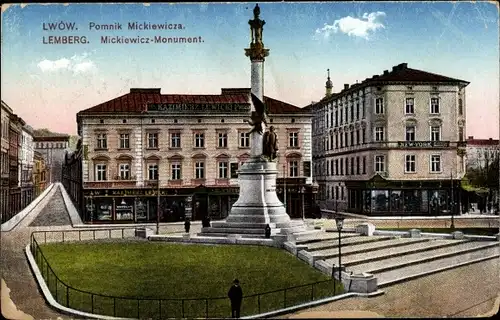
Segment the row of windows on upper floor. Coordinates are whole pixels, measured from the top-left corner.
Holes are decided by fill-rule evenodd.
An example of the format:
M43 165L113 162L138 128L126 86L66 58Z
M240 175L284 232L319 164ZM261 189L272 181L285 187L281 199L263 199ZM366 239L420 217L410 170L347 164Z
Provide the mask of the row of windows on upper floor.
M131 164L127 162L121 162L117 166L118 175L114 177L114 180L131 180L136 178L131 175ZM103 162L95 164L94 171L96 181L108 181L109 165ZM182 168L183 166L181 162L172 162L170 165L170 180L182 180ZM217 179L229 179L229 173L230 163L227 161L217 161L218 174ZM158 180L159 176L159 164L155 162L149 162L147 165L147 180ZM196 161L194 164L194 175L195 179L205 179L206 161ZM287 162L289 177L299 177L299 160L288 160ZM241 166L245 162L241 162L235 166L231 162L232 177L238 169L238 165Z
M360 103L357 103L351 107L347 106L344 108L339 108L331 112L326 112L323 116L320 112L313 118L313 128L334 127L360 120ZM437 97L432 97L429 102L429 110L430 114L440 114L441 110L440 105L440 99ZM405 98L404 110L404 114L409 115L415 115L415 98ZM375 114L385 114L384 98L380 97L375 99ZM463 103L461 97L458 100L458 114L463 116ZM362 105L362 119L365 119L365 105L363 100Z
M159 149L160 145L159 138L159 134L156 132L152 132L146 134L146 148L153 149ZM120 133L118 141L118 149L131 149L130 134L126 133ZM181 137L181 132L172 132L170 135L170 148L182 148ZM96 149L108 149L107 134L103 133L96 134ZM239 148L250 148L250 133L246 132L239 132ZM299 134L298 130L293 132L289 132L288 147L293 148L299 148ZM194 143L194 148L205 148L205 133L196 133L193 135ZM228 148L228 134L224 132L219 132L217 138L217 148Z
M156 123L156 119L149 119L149 123L155 124ZM179 122L177 118L174 118L173 121L174 124L179 124ZM99 119L99 124L105 124L105 120L103 119ZM274 122L274 118L270 118L268 119L269 123L273 123ZM197 119L197 123L202 123L203 121L203 119L199 118ZM290 121L291 123L295 123L296 121L296 119L295 118L291 118ZM124 124L128 123L127 120L128 119L122 119L122 123ZM225 119L223 117L221 120L220 118L220 123L224 123L225 121ZM247 119L243 119L242 123L247 123Z
M340 133L331 133L329 137L323 137L323 145L321 146L321 141L317 140L315 142L315 146L316 150L322 147L321 151L325 151L363 144L366 143L366 128ZM429 126L429 141L442 141L442 126L431 125L433 126ZM386 128L382 126L374 127L374 132L373 141L378 142L382 142L386 141ZM416 141L416 125L407 125L405 128L405 135L402 140L407 141ZM464 127L458 127L458 136L459 141L463 141L464 137Z
M323 163L314 165L314 171L316 176L321 176L323 172L327 176L332 176L355 175L366 174L366 156L361 157L358 156L354 157L348 157L331 160L327 160ZM429 157L429 173L442 173L443 166L442 163L442 156L439 154L431 154ZM416 154L405 154L404 173L416 173ZM386 167L386 159L385 155L374 155L374 173L384 173L387 171ZM462 164L463 167L463 158L461 158ZM361 165L360 159L362 159L362 163Z

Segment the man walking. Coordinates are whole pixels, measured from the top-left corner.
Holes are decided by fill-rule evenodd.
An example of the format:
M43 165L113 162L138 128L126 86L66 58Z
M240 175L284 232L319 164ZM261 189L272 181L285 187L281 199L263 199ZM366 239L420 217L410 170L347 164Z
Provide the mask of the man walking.
M234 279L233 284L229 290L228 295L229 298L231 302L232 318L239 318L240 316L240 309L243 296L242 290L240 286L239 285L239 279Z

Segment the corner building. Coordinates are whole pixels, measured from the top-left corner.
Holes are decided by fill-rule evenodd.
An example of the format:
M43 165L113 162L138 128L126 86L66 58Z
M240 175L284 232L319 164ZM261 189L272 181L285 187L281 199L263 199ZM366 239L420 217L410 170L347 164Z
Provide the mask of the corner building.
M83 220L87 222L112 221L157 221L157 212L161 212L159 221L178 221L184 218L186 206L191 205L187 198L193 196L192 207L192 219L199 220L207 213L213 219L224 219L238 198L238 169L250 156L250 125L246 122L250 115L250 88L222 89L221 95L194 95L162 94L160 89L131 89L127 94L77 113L78 133L81 137L81 172L83 183L83 195L72 196L80 208ZM301 217L303 213L310 214L314 200L311 166L311 115L303 109L268 97L263 97L269 113L269 124L276 128L279 144L279 165L281 169L277 183L277 192L287 204L287 210L291 216ZM66 161L67 165L75 165L78 152ZM68 177L79 175L68 167L65 172ZM158 188L160 193L160 208L158 211Z
M320 101L309 106L313 115L313 156L315 181L319 184L319 197L321 207L335 210L360 213L368 215L434 215L453 210L456 214L459 210L459 183L465 172L465 143L464 139L466 118L465 88L468 82L410 68L403 63L354 85L345 84L343 90L337 93L332 93L331 80L327 81L326 96Z

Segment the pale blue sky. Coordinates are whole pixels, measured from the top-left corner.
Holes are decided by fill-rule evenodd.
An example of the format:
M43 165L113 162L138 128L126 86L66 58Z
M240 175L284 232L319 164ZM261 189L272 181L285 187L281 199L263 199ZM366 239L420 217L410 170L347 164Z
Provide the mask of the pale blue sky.
M2 99L34 127L48 127L56 131L76 133L76 112L126 93L133 87L161 87L163 93L197 93L218 94L221 87L250 87L250 61L243 53L250 40L248 20L252 18L255 3L210 4L91 4L14 6L2 11ZM335 91L347 83L355 83L400 63L407 62L409 67L470 81L467 93L468 135L498 138L499 80L498 8L491 3L439 2L376 2L354 3L331 2L327 3L261 3L261 19L265 20L263 40L270 53L265 65L265 94L301 107L324 96L326 69L330 68ZM100 36L201 36L204 42L199 44L100 44ZM127 23L133 21L155 23L179 23L185 25L183 30L143 31L127 30ZM50 36L71 35L86 36L89 44L42 44ZM68 31L45 31L42 25L61 21L74 23L78 30ZM90 22L97 24L122 23L124 31L89 31Z

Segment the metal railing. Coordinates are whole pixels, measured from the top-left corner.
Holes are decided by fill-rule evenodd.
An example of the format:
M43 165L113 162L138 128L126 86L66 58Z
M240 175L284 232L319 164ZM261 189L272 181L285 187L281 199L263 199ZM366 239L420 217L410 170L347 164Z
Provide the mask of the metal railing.
M230 302L228 297L196 298L158 298L136 297L122 297L95 293L73 287L61 280L49 263L40 246L39 241L44 243L92 240L103 239L113 239L113 235L119 236L116 238L126 239L131 229L135 232L136 228L123 228L119 229L104 229L60 231L36 231L31 234L30 243L30 250L37 264L41 274L54 299L60 304L66 307L94 314L128 318L132 317L154 319L177 318L231 318ZM244 296L241 308L241 316L259 314L329 297L343 292L336 287L341 285L334 279L327 280ZM76 236L68 237L68 233L72 233ZM54 237L54 233L61 236Z

